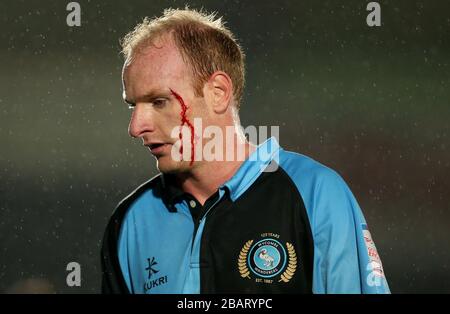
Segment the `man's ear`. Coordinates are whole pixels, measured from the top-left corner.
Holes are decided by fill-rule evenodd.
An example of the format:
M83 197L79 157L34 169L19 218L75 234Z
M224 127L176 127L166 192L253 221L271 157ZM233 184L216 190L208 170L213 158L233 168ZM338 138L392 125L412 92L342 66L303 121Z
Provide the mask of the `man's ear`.
M221 71L218 71L213 73L204 88L207 90L204 90L213 110L216 114L220 114L225 112L231 104L232 99L233 95L233 87L231 78L226 73Z

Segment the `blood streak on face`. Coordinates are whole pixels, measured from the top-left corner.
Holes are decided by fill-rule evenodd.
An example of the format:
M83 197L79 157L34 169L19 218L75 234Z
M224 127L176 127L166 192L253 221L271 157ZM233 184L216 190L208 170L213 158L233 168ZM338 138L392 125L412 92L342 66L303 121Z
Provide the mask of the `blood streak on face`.
M194 127L187 117L186 112L188 109L182 97L174 91L171 88L170 90L173 96L177 99L180 104L181 108L181 111L180 116L181 120L179 136L181 144L179 151L181 156L183 153L183 149L182 132L182 128L185 124L189 127L191 134L191 156L190 165L192 165L194 160L195 153L194 142Z

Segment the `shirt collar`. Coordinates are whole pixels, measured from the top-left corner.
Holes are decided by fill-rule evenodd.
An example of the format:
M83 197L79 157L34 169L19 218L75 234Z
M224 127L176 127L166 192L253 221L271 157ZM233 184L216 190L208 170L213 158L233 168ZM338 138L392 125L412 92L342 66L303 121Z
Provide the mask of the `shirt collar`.
M256 150L243 162L233 177L222 185L219 189L228 190L231 200L234 201L240 196L252 185L262 172L268 171L272 171L270 165L274 162L278 163L279 159L278 160L280 149L281 149L276 138L272 137L267 140L258 146ZM186 193L175 185L173 176L168 174L164 174L161 176L162 180L162 198L170 212L176 212L175 204L182 201Z
M268 171L272 171L272 167L268 166L274 162L278 164L280 147L276 138L272 137L267 140L258 146L256 150L245 160L232 178L226 182L223 186L227 187L230 192L230 197L233 202L246 191L254 182L262 172Z
M185 192L176 185L173 176L169 174L161 174L162 186L162 199L166 206L170 212L176 212L175 203L182 201Z

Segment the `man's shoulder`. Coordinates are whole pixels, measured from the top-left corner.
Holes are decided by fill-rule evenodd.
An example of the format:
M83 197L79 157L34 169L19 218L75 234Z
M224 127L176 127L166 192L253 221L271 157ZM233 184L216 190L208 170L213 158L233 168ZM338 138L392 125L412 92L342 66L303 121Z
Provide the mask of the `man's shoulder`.
M344 217L351 216L352 208L357 206L352 193L343 178L334 170L307 156L293 152L283 151L280 155L280 166L292 180L301 195L307 210L310 217L316 217L323 218L325 222L330 217L336 215Z
M157 193L156 194L158 195L162 188L163 180L162 176L163 175L159 174L149 180L145 182L140 185L133 191L120 201L118 206L125 203L129 203L129 204L135 201L144 195L145 193L150 192L154 192L153 194Z
M295 182L310 185L316 185L324 182L331 182L335 184L340 184L344 183L342 177L333 169L319 162L308 156L295 152L283 150L280 156L280 166L291 178Z
M158 174L149 180L143 183L136 188L130 193L120 201L114 210L112 216L120 219L121 221L124 216L131 206L133 204L139 201L145 195L149 193L153 196L160 195L162 187L163 182L162 175Z

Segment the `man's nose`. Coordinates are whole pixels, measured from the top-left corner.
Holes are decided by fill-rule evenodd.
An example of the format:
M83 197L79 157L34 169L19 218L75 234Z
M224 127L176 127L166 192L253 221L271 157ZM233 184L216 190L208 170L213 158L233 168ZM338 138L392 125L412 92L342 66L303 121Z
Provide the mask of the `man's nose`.
M146 109L144 104L136 104L131 116L130 122L128 130L130 136L134 138L139 138L143 136L146 132L150 132L154 131L153 119L153 115L151 111Z

